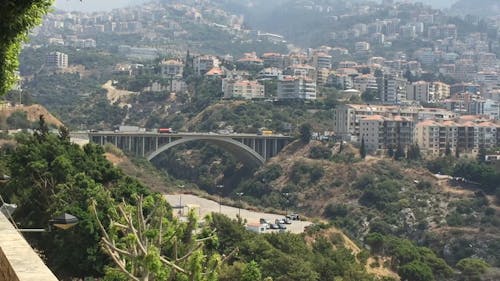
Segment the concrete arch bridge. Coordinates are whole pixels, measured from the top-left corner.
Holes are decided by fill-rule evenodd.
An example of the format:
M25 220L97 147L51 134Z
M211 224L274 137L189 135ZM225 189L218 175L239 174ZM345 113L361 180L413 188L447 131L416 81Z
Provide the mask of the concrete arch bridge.
M250 167L258 167L264 164L268 159L274 157L293 139L289 136L277 135L236 134L196 133L189 133L185 132L173 133L162 133L147 131L121 132L109 131L97 131L88 133L90 142L102 145L110 143L125 151L131 152L135 155L145 157L150 161L162 153L172 148L182 144L194 141L203 141L220 147L233 155L244 164Z

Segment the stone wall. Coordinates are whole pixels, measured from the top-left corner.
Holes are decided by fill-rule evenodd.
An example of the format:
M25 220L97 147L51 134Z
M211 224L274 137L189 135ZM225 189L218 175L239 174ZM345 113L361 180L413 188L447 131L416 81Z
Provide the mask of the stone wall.
M0 211L0 281L58 281L54 274L48 269L41 259L30 246L21 234L17 231L6 217Z

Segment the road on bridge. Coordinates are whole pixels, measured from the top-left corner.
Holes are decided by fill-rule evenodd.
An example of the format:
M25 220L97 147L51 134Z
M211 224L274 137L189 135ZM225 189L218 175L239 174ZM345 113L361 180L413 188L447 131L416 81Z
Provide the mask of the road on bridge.
M188 194L177 194L173 195L165 195L168 202L173 206L178 206L180 200L182 205L191 204L200 206L200 214L197 214L202 217L213 212L219 212L219 203L211 200ZM274 223L275 219L284 217L283 215L251 211L252 210L241 209L241 217L247 220L248 223L258 223L260 218L264 218L270 222ZM292 221L292 224L286 225L288 231L295 233L302 233L305 227L313 223L306 221ZM225 205L221 205L221 213L231 218L236 218L239 211L238 208Z

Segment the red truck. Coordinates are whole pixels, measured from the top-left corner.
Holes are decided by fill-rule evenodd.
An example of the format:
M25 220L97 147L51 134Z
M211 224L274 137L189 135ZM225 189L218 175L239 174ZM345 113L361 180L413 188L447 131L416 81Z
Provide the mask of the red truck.
M160 128L156 131L159 133L177 133L171 128Z

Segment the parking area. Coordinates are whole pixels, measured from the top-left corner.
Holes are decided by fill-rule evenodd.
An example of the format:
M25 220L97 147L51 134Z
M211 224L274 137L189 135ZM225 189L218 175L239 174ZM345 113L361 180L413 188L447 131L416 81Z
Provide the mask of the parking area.
M199 206L198 215L202 217L213 212L219 212L219 203L211 200L206 199L193 195L182 194L182 195L176 194L178 195L165 195L168 202L173 206ZM259 212L243 209L239 210L238 208L224 205L220 206L220 212L231 218L236 218L239 212L241 213L241 217L251 224L257 224L261 218L265 219L270 222L274 223L276 219L281 219L285 217L283 215ZM289 231L293 233L302 233L305 227L311 224L311 222L305 221L299 221L293 220L291 224L286 224L286 231ZM279 230L266 230L266 232L276 232Z

